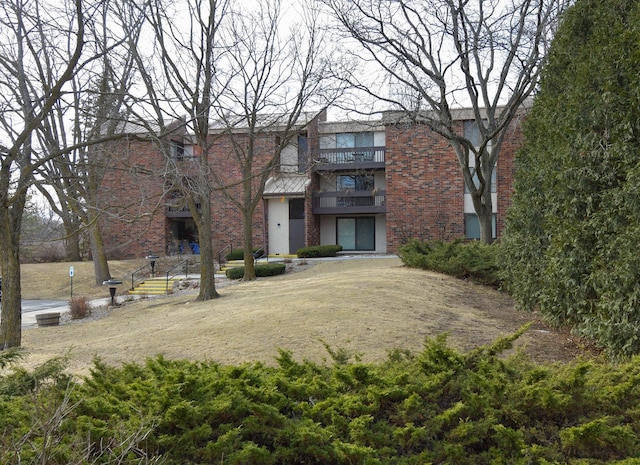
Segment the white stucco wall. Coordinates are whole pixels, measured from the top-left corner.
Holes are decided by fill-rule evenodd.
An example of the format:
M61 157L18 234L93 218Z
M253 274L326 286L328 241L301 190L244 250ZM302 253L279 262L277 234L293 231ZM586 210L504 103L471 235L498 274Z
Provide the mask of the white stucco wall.
M378 214L376 217L376 248L375 253L387 253L387 248L386 225L386 215L382 214Z
M336 217L333 215L323 215L320 220L320 245L332 244L336 244Z
M284 201L280 198L268 199L268 221L269 251L270 254L289 254L289 200L285 198Z

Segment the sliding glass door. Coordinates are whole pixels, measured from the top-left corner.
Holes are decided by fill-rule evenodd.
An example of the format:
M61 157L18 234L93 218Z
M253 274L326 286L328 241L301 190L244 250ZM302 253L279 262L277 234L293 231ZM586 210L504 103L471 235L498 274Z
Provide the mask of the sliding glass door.
M375 251L375 217L354 217L352 218L337 218L337 234L338 244L342 245L343 250Z

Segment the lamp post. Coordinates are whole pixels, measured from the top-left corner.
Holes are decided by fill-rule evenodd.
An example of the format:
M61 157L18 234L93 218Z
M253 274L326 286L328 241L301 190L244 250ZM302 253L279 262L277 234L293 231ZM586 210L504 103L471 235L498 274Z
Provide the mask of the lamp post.
M156 261L159 257L159 256L152 254L151 254L146 257L149 261L151 269L151 276L154 277L155 277L155 267Z
M122 281L113 279L109 279L111 280L103 281L103 285L108 285L109 287L110 294L111 300L111 306L115 306L116 304L115 302L116 286L122 284Z

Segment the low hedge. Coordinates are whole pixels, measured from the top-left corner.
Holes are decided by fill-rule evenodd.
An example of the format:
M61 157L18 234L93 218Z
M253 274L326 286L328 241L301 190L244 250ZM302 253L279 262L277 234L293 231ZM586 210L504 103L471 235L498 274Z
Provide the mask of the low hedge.
M267 263L269 264L256 265L255 267L256 277L264 277L273 276L277 275L284 274L286 270L286 265L281 263ZM244 275L244 267L234 267L228 269L225 273L228 279L241 279Z
M239 248L237 249L233 249L225 255L225 259L226 261L237 260L243 260L244 258L244 250L243 248ZM257 252L260 248L253 248L253 253Z
M213 464L238 465L254 464L407 465L444 463L460 465L497 464L637 465L640 454L640 359L613 364L583 360L567 364L534 365L521 355L501 356L523 331L464 353L448 347L444 336L426 340L419 354L395 349L383 363L364 363L340 348L326 347L334 363L315 364L282 349L274 364L244 363L236 366L207 361L168 360L160 356L143 363L112 367L98 360L82 383L75 384L64 374L65 365L54 360L30 372L23 368L8 369L0 355L0 398L3 426L0 430L0 464L109 463L183 465Z
M501 283L497 262L498 244L489 245L476 241L470 241L456 240L451 242L437 241L420 242L416 240L412 240L399 248L399 255L402 261L406 266L439 272L463 279L468 279L479 284L499 287Z
M299 258L307 258L330 257L335 257L338 252L342 251L342 245L320 245L318 246L310 246L298 249L296 253Z

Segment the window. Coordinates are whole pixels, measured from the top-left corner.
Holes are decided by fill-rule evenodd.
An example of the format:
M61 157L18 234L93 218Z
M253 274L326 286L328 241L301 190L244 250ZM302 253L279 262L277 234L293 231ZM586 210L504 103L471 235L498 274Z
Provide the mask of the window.
M479 128L476 121L464 121L464 137L472 143L474 147L479 148L481 143L481 136Z
M373 147L374 143L374 134L371 132L363 132L361 133L341 133L336 135L336 144L337 148L346 148L369 147Z
M182 142L176 141L172 141L171 145L172 155L173 158L179 160L183 158L184 156L184 145Z
M340 191L352 190L353 191L372 191L374 188L374 179L373 175L337 175L337 190Z
M465 213L464 217L465 219L465 237L468 239L480 239L480 227L478 218L475 213ZM496 239L496 215L495 212L492 216L492 238Z
M194 147L190 144L186 145L180 141L172 141L171 144L172 157L177 160L181 160L187 158L194 158Z
M303 135L298 135L298 164L297 169L298 173L303 173L306 171L308 164L308 141L307 137Z
M375 217L354 217L352 218L338 218L336 223L338 244L342 245L343 250L348 250L371 251L375 250Z
M336 135L336 148L341 149L349 149L342 152L343 159L339 159L339 162L360 161L372 161L374 157L374 150L360 150L366 148L372 148L374 144L374 134L371 132L363 132L361 133L341 133Z

